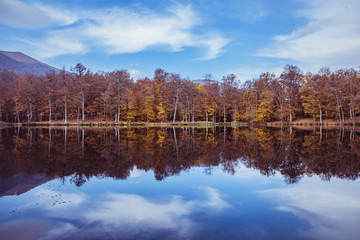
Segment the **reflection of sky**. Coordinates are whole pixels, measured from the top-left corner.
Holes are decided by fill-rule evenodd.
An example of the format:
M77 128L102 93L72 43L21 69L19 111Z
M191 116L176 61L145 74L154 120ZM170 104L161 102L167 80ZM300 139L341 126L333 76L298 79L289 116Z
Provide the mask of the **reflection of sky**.
M321 181L317 176L310 179L305 179L297 185L282 188L263 190L259 193L269 199L275 200L277 204L276 208L280 211L290 212L301 218L305 219L311 223L312 228L306 231L299 233L306 237L311 237L317 239L359 239L360 233L360 191L359 182L342 181L333 179L331 183Z
M235 175L229 175L216 168L211 175L206 175L203 168L194 168L177 176L167 178L163 181L155 181L152 173L133 169L131 176L127 181L108 179L92 179L79 188L67 181L63 184L58 180L47 183L19 196L7 196L0 199L0 239L129 239L157 239L161 238L172 239L235 239L240 236L244 239L278 239L280 235L286 239L354 239L360 234L358 229L360 225L359 182L335 180L324 182L315 177L302 179L299 184L286 185L281 176L263 177L256 171L242 166Z

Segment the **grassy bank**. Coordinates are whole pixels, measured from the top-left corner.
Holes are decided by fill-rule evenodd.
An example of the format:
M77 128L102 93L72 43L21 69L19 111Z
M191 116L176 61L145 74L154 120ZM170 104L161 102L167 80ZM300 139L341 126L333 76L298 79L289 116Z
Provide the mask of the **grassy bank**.
M121 123L107 122L88 121L84 122L70 122L66 123L62 122L41 122L19 123L14 123L10 126L29 127L50 127L63 126L74 127L78 126L87 127L116 127L114 126L121 127L211 127L218 126L235 127L246 126L248 123L238 122L225 122L227 123L220 122L216 123L210 122L180 122L174 122L176 123L170 122L119 122Z
M314 120L312 119L298 119L292 122L293 123L287 122L285 122L281 123L281 121L277 121L271 122L266 123L267 126L282 126L280 125L287 126L291 126L289 125L296 126L306 126L304 127L313 126L360 126L360 117L356 117L354 123L351 119L347 119L342 123L341 123L333 119L329 119L323 120L321 124L318 120L314 122Z
M11 124L3 122L0 121L0 128L3 128L7 126L11 125Z
M331 119L322 121L322 125L319 121L314 122L313 119L298 119L292 122L282 122L278 121L270 122L225 122L227 123L219 122L215 123L202 121L192 122L125 122L116 123L108 121L99 121L91 120L82 122L72 121L65 123L62 121L45 122L15 123L8 123L0 122L0 127L12 126L27 127L60 127L65 126L72 127L76 127L80 126L85 127L129 127L212 127L216 126L223 127L221 126L232 127L243 127L249 125L253 127L279 127L283 126L284 127L289 126L304 127L335 126L353 126L360 127L360 116L354 122L349 119L345 120L345 123L340 123L335 120Z

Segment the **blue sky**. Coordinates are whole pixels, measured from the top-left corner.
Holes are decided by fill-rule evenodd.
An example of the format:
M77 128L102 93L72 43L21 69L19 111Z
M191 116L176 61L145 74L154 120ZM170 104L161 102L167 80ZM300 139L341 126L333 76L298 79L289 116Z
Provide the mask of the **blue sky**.
M204 0L167 1L161 0L132 1L72 0L57 1L53 0L0 0L0 49L7 51L20 51L58 68L69 68L80 62L93 71L112 71L118 69L128 69L135 79L141 77L152 77L155 69L162 68L170 72L175 72L191 79L198 79L210 72L217 80L229 73L235 73L241 81L255 78L262 72L268 71L280 74L285 64L296 64L305 72L309 71L316 72L322 67L328 66L333 70L346 67L360 67L360 0L354 0L219 0L210 1Z

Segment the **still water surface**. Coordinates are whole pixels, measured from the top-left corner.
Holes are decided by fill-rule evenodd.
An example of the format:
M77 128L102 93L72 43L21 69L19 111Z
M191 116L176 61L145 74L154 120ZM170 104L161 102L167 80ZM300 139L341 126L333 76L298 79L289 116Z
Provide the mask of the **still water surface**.
M308 130L286 129L163 128L8 128L0 130L0 239L360 239L360 134L353 130L335 129Z

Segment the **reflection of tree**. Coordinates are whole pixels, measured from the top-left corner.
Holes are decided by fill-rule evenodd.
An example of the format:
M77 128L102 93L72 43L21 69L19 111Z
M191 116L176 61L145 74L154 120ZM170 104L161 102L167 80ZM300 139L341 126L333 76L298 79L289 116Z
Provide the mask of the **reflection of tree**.
M65 129L37 129L10 128L0 130L0 178L9 178L21 173L30 175L43 174L49 177L62 177L71 176L71 181L80 186L92 176L125 179L129 177L131 170L135 168L147 171L153 171L156 179L161 180L169 176L176 175L194 166L200 166L205 168L206 173L211 173L212 168L220 165L225 173L234 174L240 161L247 167L259 170L261 174L268 176L280 172L288 183L297 183L305 173L310 176L316 174L327 180L333 177L355 180L359 177L360 167L360 140L353 131L332 131L328 130L302 131L286 129L275 129L266 128L250 129L246 128L240 129L227 128L223 129L177 128L143 128Z

